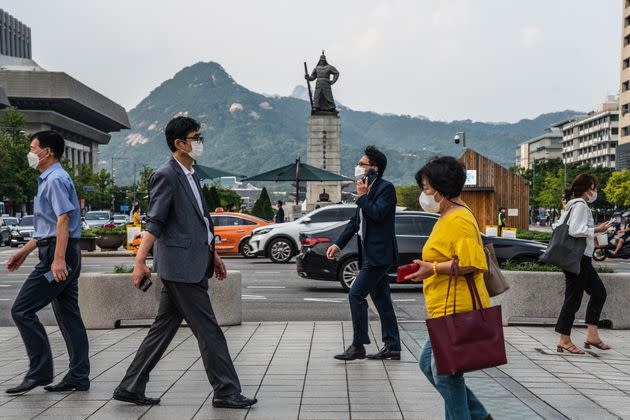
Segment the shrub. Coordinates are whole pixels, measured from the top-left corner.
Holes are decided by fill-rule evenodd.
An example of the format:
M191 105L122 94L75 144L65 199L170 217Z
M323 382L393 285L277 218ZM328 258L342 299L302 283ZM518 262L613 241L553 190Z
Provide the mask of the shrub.
M517 230L517 238L520 239L543 241L548 242L551 238L551 232L526 231L522 230Z
M553 265L534 262L522 263L515 263L508 260L501 265L502 270L511 271L541 272L561 272L562 270L558 267ZM614 273L614 270L608 267L604 266L597 266L595 268L598 273Z
M81 237L84 238L93 238L97 236L91 229L82 229L81 232Z

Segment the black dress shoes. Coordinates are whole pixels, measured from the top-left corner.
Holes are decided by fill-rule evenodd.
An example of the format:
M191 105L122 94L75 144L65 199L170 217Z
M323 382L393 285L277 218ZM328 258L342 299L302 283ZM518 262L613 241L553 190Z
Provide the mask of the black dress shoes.
M9 394L19 394L24 393L33 389L37 387L50 384L53 380L43 380L29 379L25 379L21 384L15 387L7 389L5 392Z
M214 397L212 403L213 407L222 408L233 408L237 409L250 407L258 402L256 398L251 399L246 397L239 393L225 397L221 398Z
M142 394L135 393L129 392L125 390L118 387L114 392L113 399L120 401L132 403L138 405L145 406L156 405L160 403L160 398L149 398Z
M88 391L90 387L89 382L87 385L83 385L67 383L63 381L57 384L43 387L45 390L51 392L57 392L78 391Z
M364 346L356 346L352 345L347 348L345 352L334 356L334 358L338 360L349 361L357 359L366 359L366 352Z
M394 351L390 350L386 347L383 347L378 353L366 355L368 359L385 360L383 359L399 360L401 359L400 352L401 351Z

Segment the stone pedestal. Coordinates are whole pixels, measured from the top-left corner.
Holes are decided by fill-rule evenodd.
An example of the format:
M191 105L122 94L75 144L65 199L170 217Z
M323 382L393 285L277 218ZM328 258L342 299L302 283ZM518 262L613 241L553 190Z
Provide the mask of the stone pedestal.
M341 175L341 120L339 116L335 115L311 115L308 122L307 141L307 164ZM309 204L315 204L319 202L320 194L325 193L329 195L329 202L333 203L337 203L341 202L341 182L308 182L307 187L306 202Z

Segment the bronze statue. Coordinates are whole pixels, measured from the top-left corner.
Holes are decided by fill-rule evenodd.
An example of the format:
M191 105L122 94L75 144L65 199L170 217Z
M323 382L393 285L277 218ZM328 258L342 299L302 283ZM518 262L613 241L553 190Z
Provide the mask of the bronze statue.
M332 113L337 114L336 106L333 96L331 86L339 79L339 71L333 66L328 63L323 50L319 62L309 77L305 64L305 78L308 84L310 95L310 81L316 81L314 98L311 98L312 114L323 113ZM332 80L329 78L332 74Z

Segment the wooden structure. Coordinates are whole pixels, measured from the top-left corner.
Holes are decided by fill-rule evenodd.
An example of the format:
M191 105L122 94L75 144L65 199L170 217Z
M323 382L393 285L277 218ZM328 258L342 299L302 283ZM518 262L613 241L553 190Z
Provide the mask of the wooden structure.
M462 199L471 207L477 219L483 233L486 225L496 225L499 207L505 207L507 211L506 223L507 227L513 227L525 230L529 229L529 184L527 180L469 148L467 148L459 160L466 166L468 177L466 185L462 194Z

